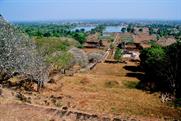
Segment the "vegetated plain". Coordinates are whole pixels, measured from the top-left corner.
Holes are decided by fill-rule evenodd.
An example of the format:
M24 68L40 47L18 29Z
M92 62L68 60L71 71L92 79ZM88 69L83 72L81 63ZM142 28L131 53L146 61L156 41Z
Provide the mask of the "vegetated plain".
M130 117L136 120L168 120L181 119L181 111L179 99L179 82L174 83L178 85L178 87L174 93L170 90L165 92L157 89L159 84L151 80L146 80L149 75L147 71L140 67L140 61L144 63L143 58L136 59L135 52L141 52L148 47L148 54L152 60L147 60L145 62L149 62L158 68L155 62L159 63L160 59L155 61L152 57L160 57L159 53L160 51L153 52L149 49L165 46L169 46L177 42L175 40L180 40L181 34L180 25L168 25L156 24L140 25L124 23L121 31L108 33L104 32L106 25L98 25L90 31L86 31L83 29L71 31L77 25L53 25L49 24L41 25L29 25L23 24L17 25L20 30L29 35L33 42L36 46L41 55L45 58L45 62L49 65L49 81L44 83L44 86L38 93L36 87L36 83L33 82L26 84L20 75L15 75L7 80L3 80L2 95L0 98L0 115L3 120L27 120L27 115L29 120L61 120L56 111L52 112L50 108L60 109L65 108L72 111L80 111L86 113L96 114L102 116L112 117L116 116L124 118ZM122 56L115 59L116 51L119 46L123 50L117 54ZM162 93L171 95L162 100ZM89 66L93 64L97 64L89 69ZM32 105L22 105L22 103L30 104ZM156 78L161 76L155 75ZM146 69L155 69L153 68L147 68ZM164 41L165 45L161 41ZM140 45L137 47L137 43Z

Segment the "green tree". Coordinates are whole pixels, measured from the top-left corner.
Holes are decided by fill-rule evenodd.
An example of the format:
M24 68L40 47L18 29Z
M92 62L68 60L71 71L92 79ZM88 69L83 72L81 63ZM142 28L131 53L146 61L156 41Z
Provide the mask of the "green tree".
M114 57L114 59L119 61L121 58L123 54L123 53L122 49L118 48L117 47Z
M132 25L128 25L127 30L127 32L131 32L132 27L130 26Z
M158 45L151 48L142 50L141 53L140 57L141 61L141 68L142 66L144 70L146 75L146 82L150 83L150 81L153 83L155 83L156 89L157 90L164 92L170 93L177 97L181 98L181 80L180 82L181 74L181 42L178 42L174 44L165 48L163 48L159 46Z
M81 32L82 33L75 33L74 37L73 35L74 39L75 39L81 44L83 44L85 42L86 38L86 34Z
M123 27L121 30L122 33L125 33L126 32L126 28Z
M153 28L150 27L149 29L149 33L150 35L154 34L154 32Z

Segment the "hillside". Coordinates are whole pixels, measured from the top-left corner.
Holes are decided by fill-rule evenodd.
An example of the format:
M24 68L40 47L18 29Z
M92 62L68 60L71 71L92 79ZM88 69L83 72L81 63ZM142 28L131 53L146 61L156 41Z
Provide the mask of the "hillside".
M141 61L131 56L130 58L121 58L115 59L115 52L121 42L125 43L129 40L128 44L134 44L134 38L131 37L132 33L121 34L117 33L111 34L111 40L105 39L97 48L79 48L82 41L80 42L71 37L30 37L14 26L10 24L0 16L0 88L0 120L5 121L15 121L13 120L24 121L26 120L31 121L112 121L119 121L123 120L128 121L144 121L181 120L181 108L174 105L173 102L162 103L159 92L146 90L143 88L143 83L145 75L144 71L139 68L140 62ZM140 50L132 45L129 49L133 47L133 52L137 52L140 53ZM145 36L139 37L137 41L142 41ZM98 34L94 35L99 39ZM147 40L151 36L147 35ZM131 54L126 51L126 54Z

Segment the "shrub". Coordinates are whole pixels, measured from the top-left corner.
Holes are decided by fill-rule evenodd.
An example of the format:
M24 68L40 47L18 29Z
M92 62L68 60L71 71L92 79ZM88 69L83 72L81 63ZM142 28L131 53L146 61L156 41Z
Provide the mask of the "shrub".
M82 32L78 32L74 34L73 37L73 38L79 42L81 44L83 44L86 40L86 34Z
M72 68L75 63L75 61L73 55L71 53L62 51L58 51L56 52L55 52L49 56L48 55L47 61L53 65L53 70L60 70L62 69L67 70L71 68Z
M99 62L102 58L104 56L104 52L93 52L88 54L88 58L89 62L91 61L95 62Z
M117 48L115 53L114 58L116 60L120 60L123 54L123 51L119 48Z
M87 54L82 50L77 48L73 48L68 51L69 52L74 56L75 62L75 63L80 65L80 66L84 68L85 67L88 65L88 59Z

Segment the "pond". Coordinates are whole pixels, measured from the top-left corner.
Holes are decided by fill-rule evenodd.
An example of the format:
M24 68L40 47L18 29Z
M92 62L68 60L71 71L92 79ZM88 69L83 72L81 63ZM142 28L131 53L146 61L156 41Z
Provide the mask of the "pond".
M86 33L87 32L90 31L96 27L93 26L79 26L72 29L72 31L74 31L84 29Z
M107 26L105 30L104 29L104 33L110 33L117 32L121 32L122 27L120 26Z

